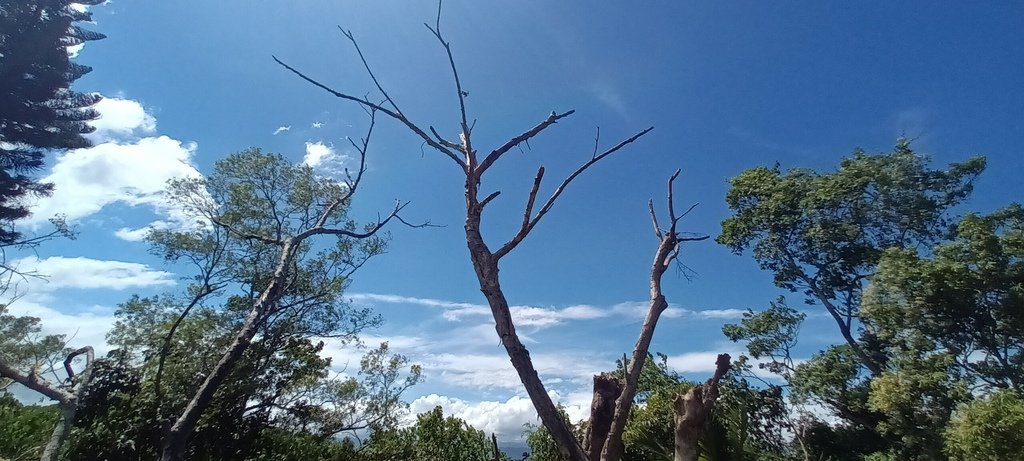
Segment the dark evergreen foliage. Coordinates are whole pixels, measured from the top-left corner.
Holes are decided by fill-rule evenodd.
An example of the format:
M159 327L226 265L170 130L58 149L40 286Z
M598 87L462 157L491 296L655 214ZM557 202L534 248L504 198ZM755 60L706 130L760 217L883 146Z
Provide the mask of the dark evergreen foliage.
M13 221L28 216L29 211L22 201L26 196L50 194L53 185L39 182L30 175L43 167L45 150L89 147L91 142L82 135L95 131L87 122L100 116L92 107L102 98L98 95L74 92L69 88L74 81L89 72L92 68L71 62L67 47L104 38L103 34L83 29L74 23L91 20L91 14L72 7L69 0L0 0L0 244L16 243L21 236L11 228ZM97 5L105 0L75 0L78 5Z

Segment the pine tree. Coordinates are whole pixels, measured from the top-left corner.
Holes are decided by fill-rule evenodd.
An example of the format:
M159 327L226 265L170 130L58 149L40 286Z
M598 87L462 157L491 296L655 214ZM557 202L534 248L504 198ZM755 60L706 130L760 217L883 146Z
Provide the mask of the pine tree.
M101 98L98 94L79 93L70 89L72 82L91 71L90 67L71 62L67 47L104 38L102 34L80 28L74 23L91 20L91 14L78 6L99 5L103 0L0 0L0 245L9 245L21 239L19 233L13 230L13 222L30 214L23 201L26 196L48 195L52 190L52 184L41 183L30 175L43 167L46 150L83 148L92 145L83 135L95 130L87 123L100 115L92 108Z

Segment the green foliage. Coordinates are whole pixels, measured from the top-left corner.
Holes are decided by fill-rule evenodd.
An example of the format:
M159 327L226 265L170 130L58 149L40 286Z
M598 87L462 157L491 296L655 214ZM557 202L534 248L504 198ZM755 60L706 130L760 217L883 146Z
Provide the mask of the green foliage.
M406 408L400 394L420 380L419 366L410 366L407 359L390 351L386 343L366 353L356 377L342 378L329 374L330 360L320 357L324 344L270 326L263 341L253 346L220 391L198 425L190 444L189 459L348 459L352 451L333 438L336 434L357 429L394 427ZM156 360L152 358L181 307L173 297L134 298L123 304L116 313L118 321L109 336L111 344L122 348L105 360L98 360L83 400L69 450L74 459L155 459L163 432L175 409L185 404L205 371L219 358L218 345L226 344L241 313L233 309L199 308L180 324L174 339L182 346L171 349L163 371L160 398L155 394ZM204 342L212 347L185 347Z
M8 459L12 461L25 461L39 459L43 447L48 440L58 413L56 406L29 405L23 405L9 395L0 395L0 455L0 459Z
M6 313L7 309L5 305L0 305L0 360L15 369L26 371L34 370L41 374L50 372L55 364L59 364L67 353L63 335L41 335L41 327L39 318L28 316L13 316ZM6 394L6 389L12 382L8 379L0 376L0 398Z
M722 223L722 233L717 240L738 253L752 247L754 256L764 269L772 271L779 286L795 290L806 288L811 278L826 298L857 295L865 274L870 273L885 249L933 243L948 232L947 210L964 199L972 191L972 181L986 166L981 157L951 165L947 171L927 169L925 157L912 151L908 141L901 140L892 153L873 155L858 150L842 161L838 171L824 174L802 169L791 170L784 174L777 168L753 168L732 179L726 201L736 214ZM855 302L847 307L856 308Z
M658 353L657 355L649 354L641 371L637 384L637 389L635 399L636 403L644 403L653 393L666 388L672 387L684 381L680 375L669 368L667 363L668 357L664 354ZM626 356L616 361L616 370L611 374L621 380L625 379L626 371L629 365L629 360Z
M951 460L958 461L989 461L1019 459L1024 442L1024 398L1012 391L1000 390L986 397L961 406L957 411L945 433L947 439L945 449Z
M788 377L793 370L794 366L792 351L796 344L800 326L806 315L787 306L782 296L771 303L769 309L755 313L750 310L744 313L740 324L727 324L723 326L723 332L727 338L734 342L745 342L748 351L754 359L768 358L767 362L762 363L758 366L782 377Z
M665 385L651 391L650 395L644 404L635 406L629 416L626 427L623 433L623 443L625 448L624 459L632 461L644 461L667 460L672 459L674 447L674 422L673 401L678 393L685 393L693 385L679 379L673 383Z
M70 91L71 84L92 69L70 61L67 47L103 38L101 34L82 29L75 22L90 21L92 14L72 8L72 4L97 5L103 0L40 0L36 1L5 1L0 8L0 128L0 245L8 245L20 241L21 235L13 229L13 222L30 214L23 200L29 196L50 194L53 185L39 183L29 175L44 167L44 153L50 149L67 149L87 147L92 144L82 135L95 130L86 122L100 117L92 107L102 98L98 95Z
M444 417L441 407L435 407L432 411L417 415L417 421L412 427L375 432L361 452L367 461L404 460L431 461L494 461L493 447L490 438L481 431L469 426L465 421L453 416Z
M1018 203L986 216L969 214L958 224L954 240L935 247L931 258L923 257L913 250L891 250L883 257L865 300L865 316L882 341L890 343L904 355L917 355L929 360L945 360L972 384L990 389L1008 387L1024 394L1024 210ZM945 359L933 358L934 355L950 355Z
M563 459L553 438L550 433L544 425L526 424L525 429L526 441L530 451L529 456L525 457L525 461L562 461ZM584 423L577 424L573 424L563 407L559 406L557 408L562 418L574 432L579 443L582 443L585 432Z
M794 169L784 173L777 166L752 168L733 178L726 200L735 215L723 221L718 241L740 255L749 248L762 268L773 273L775 282L779 287L806 294L808 303L821 303L834 319L859 361L876 373L880 371L884 357L860 345L855 335L863 287L887 248L930 247L948 235L950 227L948 211L966 198L972 190L973 179L985 168L985 160L979 157L953 164L946 170L927 169L927 158L914 152L907 140L900 140L892 153L872 155L858 149L833 172L820 173L804 169Z

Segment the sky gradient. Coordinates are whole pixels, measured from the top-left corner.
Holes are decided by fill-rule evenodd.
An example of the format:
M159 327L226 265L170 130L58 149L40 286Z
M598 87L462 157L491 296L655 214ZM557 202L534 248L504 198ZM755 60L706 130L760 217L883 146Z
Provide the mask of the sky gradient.
M986 212L1024 198L1024 31L1024 3L882 2L653 2L445 1L441 24L459 67L478 150L487 151L544 119L552 111L577 111L493 168L481 191L503 191L484 216L484 235L493 246L514 235L536 167L545 165L548 180L541 196L591 155L597 126L604 147L651 125L655 130L582 175L523 244L502 262L502 277L519 328L548 387L579 418L588 404L590 379L632 348L646 304L650 264L657 244L645 205L653 197L662 211L667 176L681 168L676 197L682 207L701 203L681 224L683 230L715 236L728 212L724 199L730 177L760 164L830 169L857 146L874 153L890 149L902 135L941 165L982 153L990 162L965 209ZM80 50L77 62L95 67L75 88L103 93L95 147L54 156L45 177L56 184L55 196L40 201L26 227L41 226L55 213L65 213L77 226L78 240L50 242L37 253L14 256L50 279L28 283L12 311L40 316L49 332L75 334L73 343L101 345L115 306L134 293L145 295L180 289L185 274L149 254L141 238L150 226L177 226L183 218L158 195L167 178L204 174L225 155L253 146L276 152L330 175L352 160L345 136L362 137L368 121L362 110L309 85L273 62L271 54L342 92L373 95L373 85L338 26L351 29L383 86L413 121L457 138L458 107L446 55L422 23L435 21L436 3L413 1L184 2L114 2L94 8L94 29L109 36ZM381 120L369 151L367 176L350 214L369 222L399 199L411 201L404 216L445 226L425 229L393 228L390 251L361 268L347 294L353 304L373 307L386 321L366 342L389 341L392 348L424 366L426 381L409 392L414 412L438 405L506 441L520 436L523 423L536 419L496 335L465 250L461 172L392 120ZM709 240L685 245L680 261L692 272L666 274L664 285L671 309L660 324L651 350L669 354L671 366L696 380L713 371L715 353L742 351L723 337L719 327L783 294L748 255L740 257ZM805 357L838 340L833 324L811 306L798 351ZM338 368L358 360L358 350L331 348Z

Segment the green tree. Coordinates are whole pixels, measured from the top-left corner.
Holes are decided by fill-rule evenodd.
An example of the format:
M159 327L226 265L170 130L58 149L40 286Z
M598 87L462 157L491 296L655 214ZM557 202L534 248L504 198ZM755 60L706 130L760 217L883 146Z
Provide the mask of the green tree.
M952 461L990 461L1019 459L1021 455L1021 447L1024 447L1024 399L1017 393L1007 390L1000 390L984 398L974 401L959 408L945 433L946 437L945 449Z
M334 459L354 450L334 437L341 432L370 428L394 428L406 407L400 394L419 380L419 366L409 367L405 357L391 353L386 344L367 352L354 376L342 378L329 372L330 360L321 357L323 343L287 333L272 325L263 331L264 339L249 349L196 426L186 455L191 459L282 459ZM117 309L117 323L109 335L110 344L120 348L105 359L98 360L84 398L68 453L72 459L156 459L169 415L187 403L204 372L220 357L217 346L230 342L233 327L243 320L244 311L199 307L179 325L176 340L186 344L208 344L211 348L176 347L164 365L160 398L155 395L156 353L162 346L164 332L175 322L178 308L173 298L132 298Z
M1024 209L1017 203L988 215L969 214L960 221L953 239L934 248L929 255L922 255L913 249L893 249L885 253L865 299L864 313L867 321L880 338L907 355L946 362L974 386L986 390L1005 388L1024 395Z
M90 20L91 14L72 5L98 5L104 0L41 0L37 1L3 0L0 4L0 245L11 245L22 238L13 228L13 222L28 215L29 211L22 200L27 196L50 194L53 185L40 183L30 175L43 167L44 154L47 150L88 147L91 143L82 135L95 130L87 122L100 116L92 107L101 99L99 95L74 92L70 88L73 82L90 71L89 67L71 62L67 47L103 38L102 34L83 29L74 23Z
M900 140L892 153L872 155L858 149L833 172L821 173L804 169L793 169L783 173L778 166L750 168L733 179L726 200L735 215L722 222L722 233L716 240L740 255L749 249L762 268L773 273L776 285L791 291L805 293L809 302L820 304L835 321L843 338L856 359L874 375L882 374L885 358L867 349L858 336L862 292L884 251L890 248L930 247L947 236L950 230L948 211L964 200L972 190L973 179L985 168L985 160L979 157L953 164L946 170L928 169L927 158L912 151L909 141Z
M163 387L163 363L179 348L176 330L197 306L218 305L217 314L235 315L235 322L227 328L223 343L217 344L218 358L205 364L186 404L176 409L163 443L163 460L180 460L185 456L189 437L234 370L245 363L250 348L275 350L294 344L299 338L332 337L351 341L359 331L378 322L368 311L348 308L341 296L353 273L370 258L384 251L386 239L377 233L398 214L404 205L400 203L380 221L359 227L346 213L365 170L365 155L370 137L369 132L361 144L353 144L360 154L359 169L342 180L315 175L310 167L290 163L281 156L252 149L231 155L217 162L209 177L172 180L165 196L200 223L195 231L155 232L150 237L156 252L171 259L190 263L196 269L195 284L188 290L171 323L158 349L154 385ZM273 354L259 354L255 357L273 358ZM370 134L374 125L371 113Z
M494 448L491 441L484 432L474 428L463 420L453 416L444 417L441 407L436 407L431 411L418 415L415 425L406 428L380 431L373 433L361 451L367 461L406 460L429 461L490 461L495 460ZM503 454L498 455L503 460L509 459Z

